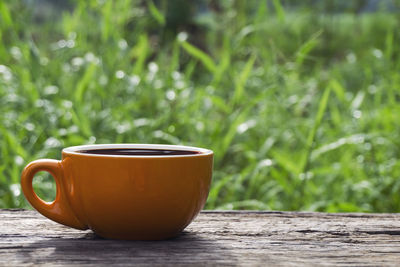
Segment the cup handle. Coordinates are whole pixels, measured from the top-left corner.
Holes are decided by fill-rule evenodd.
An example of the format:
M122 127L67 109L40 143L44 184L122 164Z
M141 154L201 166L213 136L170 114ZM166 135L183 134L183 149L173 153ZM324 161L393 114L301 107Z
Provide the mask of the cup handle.
M83 230L88 228L86 225L79 221L67 202L66 193L62 180L63 178L63 169L60 161L49 159L41 159L29 163L24 169L21 176L21 184L22 190L26 198L33 207L44 216L56 222L75 228ZM39 198L33 189L32 182L35 174L40 171L45 171L50 173L53 177L56 183L56 196L54 202L46 202Z

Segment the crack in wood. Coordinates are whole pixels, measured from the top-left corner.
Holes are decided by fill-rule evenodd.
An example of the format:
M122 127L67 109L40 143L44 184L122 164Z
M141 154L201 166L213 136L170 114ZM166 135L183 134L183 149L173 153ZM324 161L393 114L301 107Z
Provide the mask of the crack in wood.
M319 233L331 235L342 236L350 236L350 233L346 232L335 231L319 230L305 229L307 230L297 230L294 232L305 233L303 234L314 233Z
M20 249L24 247L23 245L11 246L1 246L0 244L0 250L4 250L8 249L6 250L11 249Z
M376 231L355 231L358 233L363 233L371 235L393 235L395 236L400 235L400 230L378 230Z

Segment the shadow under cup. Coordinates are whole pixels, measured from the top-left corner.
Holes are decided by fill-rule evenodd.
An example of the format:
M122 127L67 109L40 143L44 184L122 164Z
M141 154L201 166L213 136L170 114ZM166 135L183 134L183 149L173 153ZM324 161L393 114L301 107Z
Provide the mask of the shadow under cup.
M90 145L65 148L62 152L62 161L43 159L32 162L25 167L21 179L21 185L25 196L32 206L45 216L59 223L78 229L91 229L98 235L106 238L132 240L158 240L173 237L180 233L195 217L203 207L206 201L211 183L213 159L213 151L205 149L183 146L160 145L122 144L113 144L109 145ZM33 190L32 181L34 176L37 171L49 171L55 179L57 190L55 201L49 203L45 202L38 197Z

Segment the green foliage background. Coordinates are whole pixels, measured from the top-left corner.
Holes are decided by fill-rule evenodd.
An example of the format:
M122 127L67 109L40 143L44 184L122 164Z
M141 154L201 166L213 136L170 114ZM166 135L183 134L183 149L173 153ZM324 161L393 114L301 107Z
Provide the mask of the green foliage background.
M206 209L256 209L381 212L400 212L400 207L400 14L383 10L370 13L357 13L357 6L337 12L330 12L336 5L313 5L313 1L296 7L284 5L279 1L138 1L132 0L110 1L72 1L59 6L41 1L8 1L0 1L0 208L15 207L28 207L19 187L20 171L30 161L40 158L59 158L62 147L93 143L161 143L190 145L214 149L215 157L213 182ZM35 189L46 200L54 198L54 184L48 176L41 174L35 178Z

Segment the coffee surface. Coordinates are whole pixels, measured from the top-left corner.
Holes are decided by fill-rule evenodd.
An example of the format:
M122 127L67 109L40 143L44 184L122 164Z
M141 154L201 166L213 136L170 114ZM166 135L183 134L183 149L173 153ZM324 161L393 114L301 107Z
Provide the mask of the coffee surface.
M187 155L200 154L200 152L194 151L177 150L157 149L145 149L117 148L113 148L111 149L101 149L81 150L77 152L82 153L88 154L109 155L129 155L136 156L134 155L141 156L156 156L183 155Z

